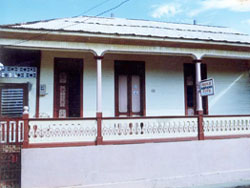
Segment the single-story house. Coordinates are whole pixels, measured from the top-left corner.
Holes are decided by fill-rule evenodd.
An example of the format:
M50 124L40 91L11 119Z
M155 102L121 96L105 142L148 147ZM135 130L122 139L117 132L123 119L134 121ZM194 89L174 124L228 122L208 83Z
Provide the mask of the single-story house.
M0 71L0 144L9 144L22 143L21 183L23 188L60 187L182 187L250 180L250 106L250 36L228 28L208 26L115 18L93 17L79 17L58 19L0 26L0 61L4 66Z

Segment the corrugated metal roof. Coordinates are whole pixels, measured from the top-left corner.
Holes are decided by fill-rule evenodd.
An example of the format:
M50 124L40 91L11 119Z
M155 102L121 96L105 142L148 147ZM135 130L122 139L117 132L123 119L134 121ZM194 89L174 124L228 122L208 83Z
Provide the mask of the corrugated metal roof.
M199 25L183 24L160 22L153 21L139 20L117 18L89 17L82 16L80 17L66 18L43 21L33 22L21 24L1 26L0 27L5 28L25 29L38 30L66 31L71 31L85 33L101 34L122 35L127 35L143 37L156 37L163 38L186 39L207 40L214 41L244 43L250 43L250 36L246 34L239 33L229 28L223 27L205 26Z

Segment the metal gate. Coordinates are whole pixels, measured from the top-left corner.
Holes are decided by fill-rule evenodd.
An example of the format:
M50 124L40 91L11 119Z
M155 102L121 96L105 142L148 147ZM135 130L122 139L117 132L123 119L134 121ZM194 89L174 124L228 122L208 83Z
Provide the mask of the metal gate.
M4 119L0 120L0 188L20 188L21 186L21 148L23 140L24 124L23 120L18 119L12 120L14 119L7 119L3 120Z
M21 146L19 145L8 145L4 144L6 145L0 145L0 188L17 188L21 187Z

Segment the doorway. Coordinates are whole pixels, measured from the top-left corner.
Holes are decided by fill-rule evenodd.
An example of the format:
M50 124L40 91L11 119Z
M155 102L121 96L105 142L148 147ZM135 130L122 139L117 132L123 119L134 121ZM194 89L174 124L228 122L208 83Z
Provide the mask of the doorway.
M138 115L140 116L145 115L145 63L143 62L133 61L134 62L128 61L115 61L115 108L115 112L116 116L134 116Z
M55 67L54 82L54 117L60 118L75 117L83 117L83 104L82 100L83 96L83 61L82 59L62 58L55 58L55 64L54 69Z

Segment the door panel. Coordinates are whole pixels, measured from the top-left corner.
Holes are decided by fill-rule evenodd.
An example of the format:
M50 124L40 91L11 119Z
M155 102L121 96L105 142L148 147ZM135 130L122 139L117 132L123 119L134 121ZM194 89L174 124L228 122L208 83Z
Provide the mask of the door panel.
M80 90L81 92L82 88L81 90L82 85L81 82L82 78L81 78L82 76L74 71L73 70L69 76L69 80L68 91L70 91L68 95L69 100L68 107L69 117L81 117L81 100L82 102L81 98L82 98Z
M68 115L68 105L67 100L68 102L68 98L67 77L68 77L66 72L60 72L59 75L59 82L57 90L59 93L59 100L58 113L58 117L61 118L66 118Z
M66 85L60 85L59 88L60 86L59 91L59 97L60 95L59 100L60 100L59 105L59 117L62 118L66 118L67 116L67 112L68 106L66 104L67 99L66 95L67 96L66 92L67 88L66 90Z
M119 75L119 92L118 90L119 94L119 112L122 113L127 113L128 111L128 85L127 87L128 80L128 76L124 75Z
M131 85L132 90L131 88L132 94L131 92L132 98L132 112L137 113L139 113L141 109L141 105L140 103L141 99L140 90L140 77L137 75L132 75L131 81L132 87Z

